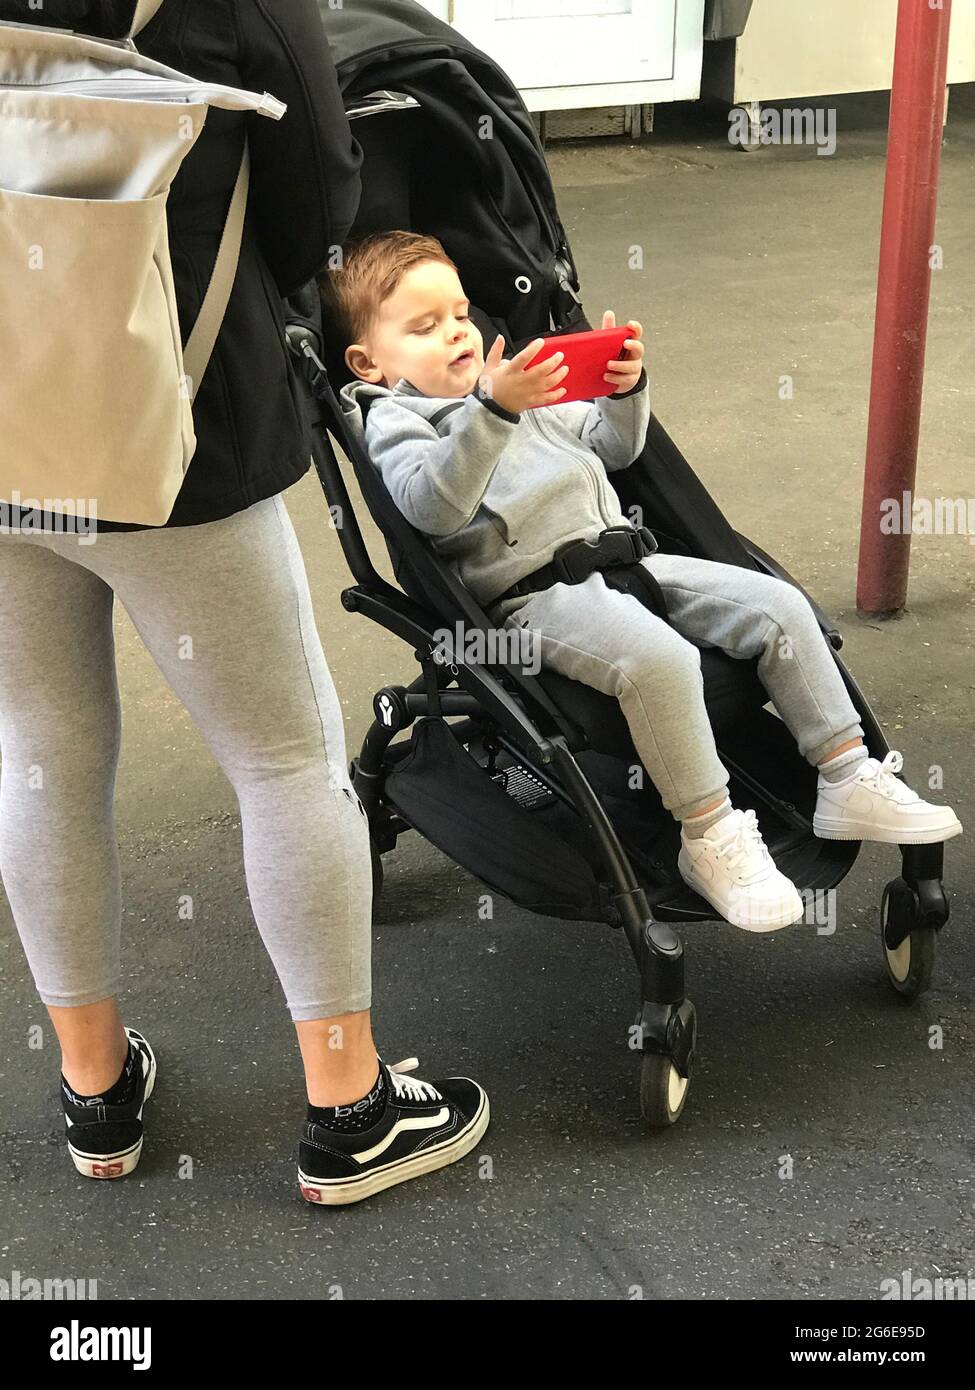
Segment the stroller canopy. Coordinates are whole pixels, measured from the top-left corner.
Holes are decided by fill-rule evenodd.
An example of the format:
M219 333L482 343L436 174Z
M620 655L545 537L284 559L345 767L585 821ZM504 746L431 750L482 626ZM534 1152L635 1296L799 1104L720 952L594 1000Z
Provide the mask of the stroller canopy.
M352 123L369 167L363 178L363 200L352 238L396 227L437 236L458 265L472 302L505 327L512 342L548 330L552 295L564 295L559 278L579 287L541 144L518 90L497 63L413 0L363 0L335 9L318 0L347 109L375 92L405 93L419 108L368 116Z

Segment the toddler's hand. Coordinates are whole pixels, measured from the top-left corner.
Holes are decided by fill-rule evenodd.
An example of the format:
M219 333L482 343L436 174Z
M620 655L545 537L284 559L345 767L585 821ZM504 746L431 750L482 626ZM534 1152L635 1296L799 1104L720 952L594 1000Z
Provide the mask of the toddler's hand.
M560 365L565 356L559 351L526 371L526 366L545 344L545 339L536 339L510 360L503 361L504 338L498 335L486 359L477 389L478 394L495 400L499 406L512 413L520 413L525 410L556 403L567 391L559 386L569 369Z
M631 320L626 325L632 336L625 341L624 347L628 354L626 358L607 362L607 374L603 379L613 384L613 390L603 393L607 395L622 394L636 386L642 373L646 348L642 342L643 330L639 321ZM607 329L616 327L615 314L611 309L604 312L602 327Z

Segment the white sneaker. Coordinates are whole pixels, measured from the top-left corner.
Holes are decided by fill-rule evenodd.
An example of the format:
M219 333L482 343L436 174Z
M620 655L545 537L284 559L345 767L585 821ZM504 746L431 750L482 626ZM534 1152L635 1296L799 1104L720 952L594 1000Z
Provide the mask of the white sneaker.
M804 915L804 904L793 883L776 868L758 828L755 810L731 810L698 838L687 838L682 827L678 867L686 883L708 901L732 924L751 931L771 931L794 923Z
M901 752L890 750L882 762L871 757L861 760L850 777L840 783L832 782L819 774L818 795L813 824L815 834L822 838L904 844L923 844L941 842L962 833L963 828L951 807L929 804L895 775L904 766Z

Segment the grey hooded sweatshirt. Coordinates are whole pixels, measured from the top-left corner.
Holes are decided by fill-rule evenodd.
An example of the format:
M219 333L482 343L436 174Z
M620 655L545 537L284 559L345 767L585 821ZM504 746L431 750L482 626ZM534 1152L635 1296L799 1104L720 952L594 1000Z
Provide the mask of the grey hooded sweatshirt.
M476 393L453 399L428 397L403 378L391 389L356 380L339 393L345 418L382 476L387 490L410 523L429 536L482 606L488 607L511 586L551 560L559 546L579 538L593 539L607 527L629 524L605 471L627 468L643 450L650 415L648 382L645 370L636 386L624 395L536 408L515 415ZM370 397L364 430L359 401Z

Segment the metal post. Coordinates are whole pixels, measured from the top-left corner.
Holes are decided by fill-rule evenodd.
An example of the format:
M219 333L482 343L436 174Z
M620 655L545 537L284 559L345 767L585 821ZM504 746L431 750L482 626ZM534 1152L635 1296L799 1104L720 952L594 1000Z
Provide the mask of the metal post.
M894 616L906 603L911 539L911 506L916 473L931 272L930 255L934 239L944 110L951 0L899 0L889 128L859 560L857 608L863 615ZM885 515L901 523L885 535L880 528Z

